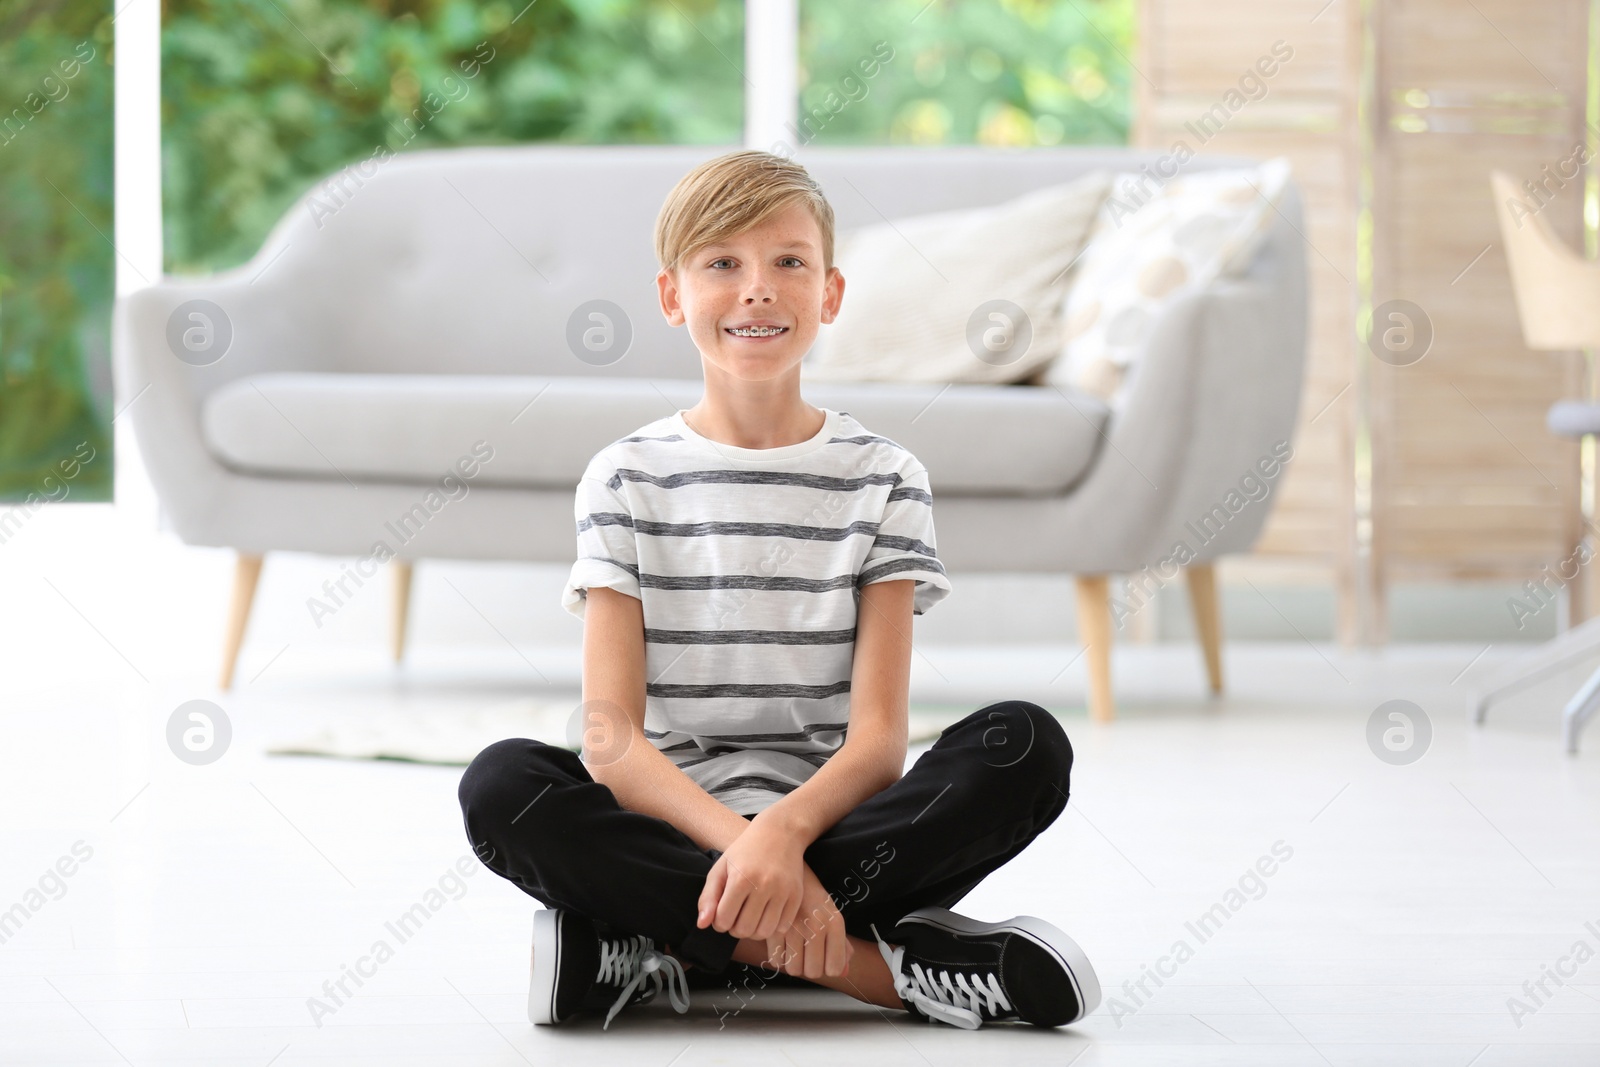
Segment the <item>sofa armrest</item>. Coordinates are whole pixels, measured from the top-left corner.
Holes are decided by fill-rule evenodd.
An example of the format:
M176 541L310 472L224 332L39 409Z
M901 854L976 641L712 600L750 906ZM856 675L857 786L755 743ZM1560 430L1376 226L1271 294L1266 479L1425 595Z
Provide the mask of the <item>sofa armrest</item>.
M1308 311L1307 256L1298 190L1291 182L1266 240L1243 278L1219 278L1199 294L1189 324L1189 336L1165 353L1151 352L1131 390L1141 399L1131 400L1110 431L1111 439L1159 433L1155 421L1182 418L1187 428L1184 447L1173 456L1167 513L1154 524L1164 535L1155 547L1170 552L1173 540L1187 535L1200 560L1249 549L1262 529L1283 474L1281 466L1291 460L1305 367ZM1213 516L1211 527L1200 520Z
M1198 316L1194 353L1192 437L1173 487L1169 513L1159 525L1188 540L1200 561L1250 549L1264 526L1287 467L1292 463L1304 372L1305 336L1305 299L1257 281L1235 281L1208 289Z
M131 419L148 474L162 502L163 514L190 544L196 516L221 506L218 490L228 473L206 448L201 427L201 408L208 394L248 375L278 371L326 369L331 360L330 349L336 342L319 313L293 294L292 276L272 277L281 264L262 274L270 253L266 249L247 265L214 275L194 278L172 277L117 298L113 311L113 354L118 408ZM195 355L193 363L179 356L168 339L176 315L179 334L189 323L183 306L194 300L207 301L221 311L212 315L219 346L226 331L226 345L214 362L199 364L207 356Z

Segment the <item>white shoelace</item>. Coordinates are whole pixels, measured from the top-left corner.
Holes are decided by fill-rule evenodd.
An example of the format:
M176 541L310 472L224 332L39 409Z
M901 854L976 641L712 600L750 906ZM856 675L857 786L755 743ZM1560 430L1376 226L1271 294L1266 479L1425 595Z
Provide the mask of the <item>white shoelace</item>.
M607 1013L603 1029L607 1029L614 1016L626 1006L637 989L649 978L654 984L653 998L665 985L674 1009L680 1014L688 1012L689 1000L686 976L682 964L676 959L657 950L649 937L642 934L619 939L600 938L600 964L598 980L614 984L625 983L619 996Z
M966 1029L975 1030L983 1025L985 1008L993 1015L1014 1010L1001 989L997 975L991 973L981 978L970 979L966 974L945 969L927 968L913 960L908 974L902 968L905 947L888 945L873 926L879 949L892 974L897 995L932 1018Z

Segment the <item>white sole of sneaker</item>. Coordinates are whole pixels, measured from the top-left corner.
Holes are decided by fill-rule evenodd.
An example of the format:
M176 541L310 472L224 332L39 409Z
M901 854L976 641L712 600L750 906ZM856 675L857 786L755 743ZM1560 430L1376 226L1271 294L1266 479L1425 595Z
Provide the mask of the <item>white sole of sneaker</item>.
M1080 1008L1079 1013L1063 1025L1079 1022L1099 1006L1102 994L1097 975L1080 946L1064 932L1044 920L1029 916L1018 916L1004 922L986 923L960 915L944 908L928 907L909 912L900 923L919 923L952 932L974 934L1009 932L1025 937L1051 954L1061 964L1073 986Z
M544 909L535 912L530 967L530 989L528 1005L528 1017L535 1025L554 1025L556 978L560 969L560 957L559 916L556 910ZM541 961L545 964L542 971L539 965Z

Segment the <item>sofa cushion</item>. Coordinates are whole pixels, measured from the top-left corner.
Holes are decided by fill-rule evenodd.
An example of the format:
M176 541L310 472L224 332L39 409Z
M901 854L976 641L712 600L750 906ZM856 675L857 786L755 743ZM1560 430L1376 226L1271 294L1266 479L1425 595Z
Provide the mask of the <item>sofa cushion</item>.
M1218 277L1242 275L1261 246L1289 180L1289 163L1281 156L1251 168L1206 171L1177 176L1150 193L1148 175L1121 175L1103 206L1065 301L1066 343L1063 358L1045 369L1038 378L1100 397L1118 409L1125 399L1132 369L1152 335L1155 323L1181 298L1208 285Z
M572 491L595 453L618 438L668 413L695 405L704 391L702 381L682 379L460 375L293 373L243 377L213 392L203 403L201 421L206 446L221 463L243 473L283 477L436 483L466 462L475 484ZM1049 387L834 383L807 387L804 398L814 405L850 412L868 428L909 448L931 472L936 493L964 495L1049 495L1067 491L1091 466L1109 412L1093 398Z
M998 205L897 219L840 234L835 261L845 278L845 294L835 323L824 325L802 367L802 381L954 382L1002 384L1020 382L1060 355L1062 341L1061 302L1068 288L1068 270L1081 251L1110 184L1110 172L1096 170L1075 180L1034 191Z

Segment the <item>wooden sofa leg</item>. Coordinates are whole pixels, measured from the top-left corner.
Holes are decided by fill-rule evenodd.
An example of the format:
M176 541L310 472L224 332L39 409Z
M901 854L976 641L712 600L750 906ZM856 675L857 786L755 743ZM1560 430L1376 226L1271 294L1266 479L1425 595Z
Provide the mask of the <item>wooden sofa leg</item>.
M393 593L391 638L393 659L397 664L403 660L405 648L414 563L396 558L393 562L394 584Z
M263 555L240 552L237 556L232 597L228 617L219 688L225 691L231 688L237 661L241 648L264 559Z
M1089 679L1089 710L1092 720L1102 722L1114 720L1115 710L1111 684L1111 666L1112 630L1108 579L1106 575L1077 576L1076 588L1079 636L1084 643Z
M1214 565L1209 563L1186 567L1186 575L1195 625L1202 649L1211 693L1219 695L1223 692L1223 679L1221 653L1222 640L1219 603L1216 589Z

